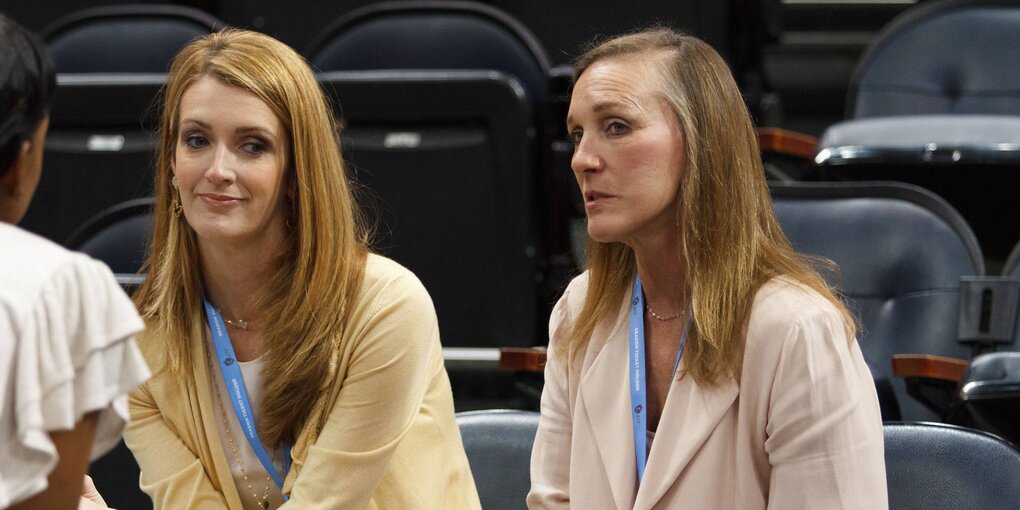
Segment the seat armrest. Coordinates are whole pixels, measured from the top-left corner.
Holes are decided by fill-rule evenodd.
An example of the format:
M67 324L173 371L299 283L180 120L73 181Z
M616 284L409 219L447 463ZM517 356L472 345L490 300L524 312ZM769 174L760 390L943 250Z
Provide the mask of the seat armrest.
M957 408L956 390L969 364L966 360L934 355L915 355L901 354L893 356L893 372L895 376L904 377L908 394L938 415L942 422L956 422Z
M545 348L539 348L500 348L499 368L502 370L516 372L543 372L547 357L547 352Z
M801 133L778 128L756 128L760 149L764 153L770 153L793 157L807 161L814 161L818 141L815 137Z
M968 364L967 360L934 355L897 354L893 356L893 373L898 377L931 379L955 383L961 380L966 370Z

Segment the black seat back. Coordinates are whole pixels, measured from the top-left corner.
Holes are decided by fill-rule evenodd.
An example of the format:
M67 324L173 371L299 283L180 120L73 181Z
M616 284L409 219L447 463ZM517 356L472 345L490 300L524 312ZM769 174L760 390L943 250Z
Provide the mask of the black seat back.
M375 248L410 268L422 281L434 299L445 346L485 347L535 345L538 332L536 285L537 258L526 132L528 107L520 86L509 76L491 71L356 71L321 74L324 88L332 98L344 127L342 137L344 156L357 183L364 188L370 210L377 221Z
M96 7L75 12L58 20L46 29L44 36L53 57L58 73L166 73L173 57L186 44L193 39L218 30L223 24L216 18L200 10L182 6L181 5L127 5Z
M453 70L496 70L514 77L524 89L533 106L533 113L539 114L548 97L548 59L537 40L526 27L496 8L473 2L441 1L378 2L350 12L325 29L306 52L312 65L320 71L361 70Z

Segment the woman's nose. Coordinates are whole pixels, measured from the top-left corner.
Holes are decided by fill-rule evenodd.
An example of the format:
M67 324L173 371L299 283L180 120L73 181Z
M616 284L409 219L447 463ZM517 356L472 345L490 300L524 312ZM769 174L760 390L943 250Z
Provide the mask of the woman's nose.
M212 155L212 160L206 174L206 178L213 182L232 182L236 177L233 167L233 157L229 150L223 146L219 146L214 151Z
M574 152L571 159L571 168L575 174L581 174L587 172L596 172L602 169L603 165L601 158L598 155L593 143L588 139L582 136L579 142L575 145Z

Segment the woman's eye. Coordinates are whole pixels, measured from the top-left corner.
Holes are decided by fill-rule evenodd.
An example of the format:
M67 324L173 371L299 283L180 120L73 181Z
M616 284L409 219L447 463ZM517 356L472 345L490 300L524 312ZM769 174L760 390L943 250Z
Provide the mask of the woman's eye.
M625 132L629 129L626 125L620 122L613 122L608 125L607 130L610 134L620 134Z
M266 145L260 142L253 141L246 143L242 146L244 150L251 154L261 154L265 151Z
M583 133L580 130L576 130L570 133L570 138L572 142L575 147L580 143Z
M208 145L208 141L204 137L197 135L189 135L185 137L184 141L187 146L191 148L196 149L204 147Z

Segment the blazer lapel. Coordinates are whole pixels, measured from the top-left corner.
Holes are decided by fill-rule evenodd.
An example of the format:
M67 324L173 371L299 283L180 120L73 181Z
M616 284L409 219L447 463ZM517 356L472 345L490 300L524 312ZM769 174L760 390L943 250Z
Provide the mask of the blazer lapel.
M581 401L605 470L617 509L631 509L636 491L636 466L631 419L626 332L626 317L624 313L622 321L619 317L608 336L593 334L593 338L608 338L603 345L589 345L589 356L592 348L601 347L583 375L578 388L578 397Z
M635 509L651 508L663 497L716 427L724 415L729 411L739 392L737 384L731 381L715 388L702 386L694 382L692 377L686 376L672 384L660 419L660 423L646 467L645 474L634 505Z

